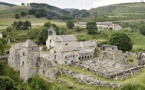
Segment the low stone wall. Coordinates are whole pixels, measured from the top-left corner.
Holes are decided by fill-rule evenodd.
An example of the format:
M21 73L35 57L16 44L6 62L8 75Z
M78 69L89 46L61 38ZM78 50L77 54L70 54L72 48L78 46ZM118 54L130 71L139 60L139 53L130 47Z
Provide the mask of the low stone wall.
M78 73L78 72L67 69L61 68L59 69L63 72L61 73L67 76L71 77L75 79L77 79L78 82L83 83L90 85L100 86L105 87L110 87L117 88L123 86L120 84L116 84L108 82L102 81L90 75L82 74Z
M116 68L119 64L115 64L114 62L114 66L112 66L108 64L108 66L105 66L107 62L102 61L99 62L95 60L94 61L92 60L90 61L84 62L78 65L79 67L83 69L87 69L88 71L93 72L98 75L104 78L114 80L114 79L118 80L116 79L122 79L120 80L127 78L131 76L133 76L142 71L142 67L140 66L130 65L128 64L123 66L123 64L121 64L122 65L118 68ZM102 63L104 62L104 64ZM109 64L109 61L108 62Z

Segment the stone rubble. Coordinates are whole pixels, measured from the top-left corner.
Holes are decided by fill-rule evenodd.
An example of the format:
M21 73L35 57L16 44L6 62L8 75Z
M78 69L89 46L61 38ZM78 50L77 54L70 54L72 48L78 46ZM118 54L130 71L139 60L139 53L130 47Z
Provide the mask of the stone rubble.
M75 71L69 70L70 69L61 68L59 69L63 72L61 73L67 76L71 77L75 79L77 79L78 82L83 83L90 85L100 86L105 87L109 87L118 88L122 86L122 84L116 84L109 82L102 81L90 75L85 74L81 74Z

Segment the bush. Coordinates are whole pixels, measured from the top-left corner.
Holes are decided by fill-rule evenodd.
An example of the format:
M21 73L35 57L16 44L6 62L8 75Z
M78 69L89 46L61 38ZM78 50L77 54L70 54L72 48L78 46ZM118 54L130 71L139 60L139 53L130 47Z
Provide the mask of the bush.
M142 26L140 29L140 33L143 35L145 35L145 26Z
M33 90L50 90L51 85L49 85L51 84L47 82L41 78L40 77L39 75L35 75L32 79L32 83L31 81L30 85L32 89Z
M20 18L19 14L15 14L15 18L18 19Z
M0 90L12 90L14 86L14 81L10 78L6 76L0 76Z
M37 37L38 43L45 45L46 45L46 41L48 37L48 29L45 27L43 27L39 33Z
M66 87L66 86L55 84L51 87L51 90L71 90Z
M145 90L145 86L138 84L128 84L124 85L121 89L122 90Z
M0 55L3 54L4 54L4 45L2 41L0 41Z
M46 24L45 22L43 26L49 28L50 28L51 24L50 22L46 22Z
M88 34L97 34L98 30L97 25L96 27L96 22L88 22L86 26L86 27Z
M123 52L132 50L133 43L131 39L129 38L127 34L123 33L117 33L113 34L110 38L109 42L111 45L115 45L119 47L117 48L123 51Z
M66 26L70 29L71 29L75 26L74 25L73 21L69 20L66 22Z
M84 31L82 30L84 29L78 26L76 26L75 29L76 32Z

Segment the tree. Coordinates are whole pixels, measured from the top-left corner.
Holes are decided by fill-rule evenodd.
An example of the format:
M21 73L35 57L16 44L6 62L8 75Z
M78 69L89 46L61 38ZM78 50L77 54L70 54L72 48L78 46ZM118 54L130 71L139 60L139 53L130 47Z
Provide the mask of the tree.
M117 33L113 34L110 38L109 42L111 45L115 45L119 47L117 48L123 51L123 52L132 50L132 46L133 46L132 40L128 37L129 36L124 33Z
M21 5L25 5L25 3L21 3Z
M15 28L16 28L16 30L22 29L25 30L31 28L31 22L27 21L23 22L21 21L17 21L19 22L15 22L11 25Z
M49 28L50 28L51 24L50 22L46 22L46 24L45 22L43 26Z
M19 14L15 14L15 18L18 19L20 18Z
M84 31L82 30L84 29L78 26L76 26L75 29L76 32Z
M21 16L26 16L27 14L27 13L22 11L21 14Z
M27 30L27 29L31 28L31 22L27 21L23 22L22 30L23 28L23 30Z
M145 35L145 27L144 24L141 28L140 26L140 33L143 35Z
M74 25L73 21L69 20L66 22L66 26L70 29L71 29L75 26Z
M39 33L37 39L39 43L45 45L46 43L46 41L48 37L48 28L44 27L43 27L41 31Z
M0 41L0 55L3 54L4 54L4 46L2 41Z
M4 61L1 60L0 63L0 73L1 71L0 76L4 67Z
M4 76L0 76L0 90L13 90L14 86L14 82L10 77Z
M98 29L96 25L96 22L88 22L86 26L87 32L89 34L97 34Z
M33 90L49 90L50 86L49 87L49 83L48 83L44 80L38 75L35 75L32 79L32 81L30 85L31 85L32 89Z

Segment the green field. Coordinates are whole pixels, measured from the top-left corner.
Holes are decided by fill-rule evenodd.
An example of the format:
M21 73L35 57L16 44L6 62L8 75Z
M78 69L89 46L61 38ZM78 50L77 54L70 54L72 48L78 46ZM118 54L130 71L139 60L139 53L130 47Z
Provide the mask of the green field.
M144 16L145 10L145 4L143 3L127 3L125 4L118 4L105 6L91 9L89 12L92 14L96 12L100 15L104 15L106 16L111 20L117 21L118 20L134 20L141 19L145 19L145 14Z
M33 28L34 27L39 27L44 25L44 23L48 22L48 21L55 24L59 26L64 26L65 24L65 22L64 21L54 20L49 20L45 18L36 18L32 16L28 17L26 17L21 19L7 18L1 18L0 21L0 29L5 29L7 27L12 25L14 21L21 21L19 20L24 21L26 21L27 20L31 22Z

